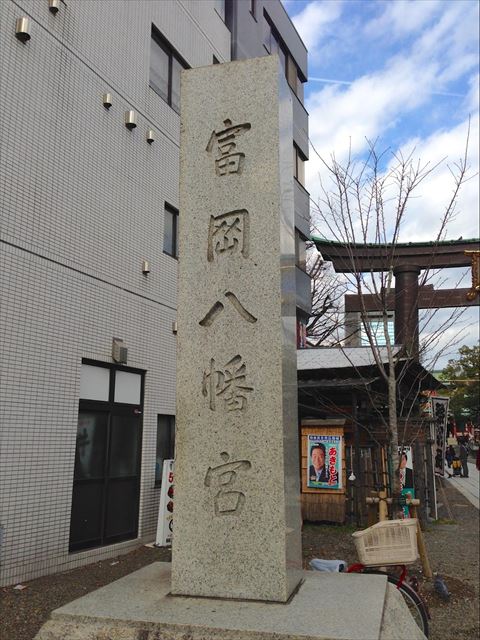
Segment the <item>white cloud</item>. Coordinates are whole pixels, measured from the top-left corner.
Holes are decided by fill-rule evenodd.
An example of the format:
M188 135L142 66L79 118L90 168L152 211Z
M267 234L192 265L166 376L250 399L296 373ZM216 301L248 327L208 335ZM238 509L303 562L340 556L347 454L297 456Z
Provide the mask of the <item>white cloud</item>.
M480 75L476 74L471 77L469 81L469 91L466 97L464 107L467 114L469 114L478 110L478 106L480 102Z
M397 0L394 2L386 2L385 9L381 15L372 19L365 25L364 30L365 34L370 38L381 37L387 37L391 39L397 39L409 34L418 32L431 18L437 11L440 5L439 0L432 0L420 2L417 0Z
M439 227L439 222L453 194L455 186L451 171L456 171L455 164L464 156L468 129L468 121L464 121L452 129L433 132L426 140L417 139L406 142L400 150L405 156L415 147L415 157L420 158L423 163L428 162L433 166L444 158L445 160L425 181L419 188L419 196L410 202L409 213L402 231L402 240L407 241L420 241L435 240L434 235ZM479 238L479 197L478 178L479 162L479 120L477 111L473 116L470 127L468 158L471 179L463 185L458 195L455 211L455 217L448 225L447 238Z
M317 150L323 155L327 155L334 151L338 157L345 157L351 140L353 153L360 153L366 146L365 138L375 138L395 124L397 117L417 107L429 98L429 92L434 82L434 70L430 68L417 69L413 61L404 59L399 59L392 62L390 66L379 73L361 77L353 82L347 89L331 85L312 95L308 101L310 136Z
M334 2L322 2L319 0L315 0L310 3L299 13L291 18L310 54L321 45L324 35L333 23L340 17L342 10L342 0L337 0Z

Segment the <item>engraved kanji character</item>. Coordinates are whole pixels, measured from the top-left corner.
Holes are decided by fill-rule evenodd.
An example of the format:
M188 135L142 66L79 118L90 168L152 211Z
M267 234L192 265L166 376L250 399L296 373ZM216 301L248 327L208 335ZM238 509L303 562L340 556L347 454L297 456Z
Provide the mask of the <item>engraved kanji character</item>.
M225 129L218 131L213 131L206 148L207 152L211 152L214 146L217 145L217 158L215 161L215 166L216 174L221 176L233 173L241 173L243 165L245 154L240 152L233 152L236 148L236 137L248 131L251 127L250 123L245 123L238 125L233 125L230 119L224 120Z
M240 491L235 491L229 490L234 484L237 478L237 472L247 470L251 468L251 461L245 460L229 461L230 457L228 453L222 452L220 455L224 463L214 467L209 467L205 476L204 483L205 487L220 487L214 498L214 505L215 515L238 515L243 508L245 501L245 494Z
M218 216L210 216L208 235L207 256L208 262L213 262L215 254L232 253L239 251L246 259L249 254L249 216L248 211L244 209L228 211Z
M246 385L246 366L240 355L237 355L224 366L223 370L215 369L215 360L211 358L209 369L203 372L202 387L202 393L205 397L209 397L210 409L216 411L216 397L223 396L227 411L243 410L247 404L247 393L253 392L253 387Z

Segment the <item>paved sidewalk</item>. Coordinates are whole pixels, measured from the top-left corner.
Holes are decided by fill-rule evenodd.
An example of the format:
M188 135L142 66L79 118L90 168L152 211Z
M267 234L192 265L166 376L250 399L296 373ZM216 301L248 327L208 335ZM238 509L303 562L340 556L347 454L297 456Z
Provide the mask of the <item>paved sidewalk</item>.
M446 481L453 484L458 491L472 504L479 510L479 478L480 474L474 463L468 462L469 473L469 477L465 478L456 476L451 478L445 477ZM449 470L450 474L451 470Z

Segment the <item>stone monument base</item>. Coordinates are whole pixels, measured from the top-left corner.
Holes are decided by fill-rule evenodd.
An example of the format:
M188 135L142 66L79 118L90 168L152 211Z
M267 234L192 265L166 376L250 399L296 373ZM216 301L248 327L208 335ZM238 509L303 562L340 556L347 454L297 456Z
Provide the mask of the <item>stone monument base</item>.
M295 596L286 604L170 596L170 564L157 562L145 567L54 611L50 619L36 635L35 640L424 640L423 636L413 620L400 594L386 582L385 576L310 572L304 572L304 581Z

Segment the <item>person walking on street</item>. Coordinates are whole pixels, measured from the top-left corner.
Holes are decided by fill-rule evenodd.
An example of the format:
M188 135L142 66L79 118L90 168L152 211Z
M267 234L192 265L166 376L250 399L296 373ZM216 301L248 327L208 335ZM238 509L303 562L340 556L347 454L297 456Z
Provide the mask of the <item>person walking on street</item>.
M468 449L464 439L461 440L459 451L459 457L462 464L463 477L468 478L469 473L468 472L468 462L467 464L468 456Z
M452 462L455 456L455 450L452 445L448 445L450 446L447 448L445 456L446 458L448 468L451 468Z

